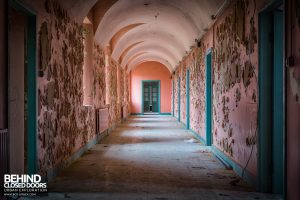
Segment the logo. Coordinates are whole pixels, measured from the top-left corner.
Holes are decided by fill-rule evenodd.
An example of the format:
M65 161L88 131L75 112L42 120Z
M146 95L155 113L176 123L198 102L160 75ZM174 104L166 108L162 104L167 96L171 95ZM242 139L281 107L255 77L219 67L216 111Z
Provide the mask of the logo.
M35 196L38 194L43 193L47 193L47 184L42 182L41 183L42 179L41 176L37 174L32 175L22 174L23 175L15 174L6 174L4 175L4 179L3 192L4 196Z

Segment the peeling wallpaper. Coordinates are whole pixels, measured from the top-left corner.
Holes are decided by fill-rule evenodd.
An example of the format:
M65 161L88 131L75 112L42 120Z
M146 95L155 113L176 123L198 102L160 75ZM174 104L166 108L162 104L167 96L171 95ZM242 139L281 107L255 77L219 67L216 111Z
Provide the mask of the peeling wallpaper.
M173 89L172 93L174 92L174 95L172 94L173 95L174 99L173 98L174 104L172 103L172 107L174 105L174 115L177 119L178 117L178 109L179 111L178 102L178 95L179 91L178 86L178 78L179 80L178 71L180 70L176 70L175 73L174 77L173 75L174 85L174 90Z
M291 89L293 96L295 96L295 98L298 103L298 104L300 108L300 99L299 101L300 95L300 77L299 73L300 75L299 69L291 68L293 69L289 69L289 77ZM297 72L298 70L298 74ZM297 74L299 75L296 75Z
M45 175L47 171L59 165L73 153L93 139L95 135L95 109L106 106L105 97L106 93L105 78L105 58L104 51L96 44L94 44L93 69L94 73L93 94L93 99L94 105L89 107L83 106L83 30L82 25L75 22L71 19L66 11L55 1L47 0L44 5L44 13L40 11L38 18L38 53L39 67L38 90L38 172ZM110 67L111 72L110 83L110 88L111 102L109 107L110 113L109 117L111 126L120 120L120 110L117 105L117 63L113 61ZM121 97L128 93L128 87L124 87L127 89L123 88ZM120 70L121 74L125 70ZM128 76L125 72L124 76ZM120 79L123 80L123 75Z
M95 44L94 45L94 55L93 59L94 71L94 83L93 88L94 86L93 93L94 104L97 108L101 108L105 107L106 102L105 101L106 94L105 77L105 56L104 52L100 47L99 45Z
M257 27L258 22L257 18L258 14L254 7L253 1L249 2L237 1L229 11L225 15L223 19L216 23L215 32L214 62L213 83L213 143L225 153L242 166L245 166L253 148L252 159L247 169L253 174L256 175L256 147L257 115L257 91L258 85L257 81L258 61L257 36Z
M48 169L53 167L64 160L80 147L88 142L93 136L94 132L94 113L92 108L81 106L83 99L82 88L83 42L82 27L71 20L67 13L59 4L54 1L45 1L45 8L46 12L40 27L39 38L39 63L38 94L39 103L38 116L38 169L40 173L45 174Z
M109 83L110 92L109 95L110 95L109 110L110 115L109 116L109 126L115 125L114 124L114 123L120 120L120 111L117 100L117 79L118 67L116 62L112 60L111 61L109 68L110 72Z
M206 138L205 131L206 128L205 123L205 97L206 99L205 89L206 85L205 80L206 77L205 72L205 56L208 49L209 44L205 45L203 40L201 43L200 47L194 49L191 53L187 60L187 64L190 68L190 128L195 132L199 134L202 138Z
M191 129L205 139L206 135L205 118L205 59L206 53L212 46L213 50L213 131L213 145L229 156L237 163L244 167L252 151L252 155L247 170L254 175L256 174L256 142L257 120L257 82L258 60L257 38L258 16L257 8L262 7L261 5L254 5L253 1L238 1L229 7L200 41L200 46L192 49L190 53L182 60L175 72L174 78L175 82L175 98L174 100L175 116L178 117L178 109L177 100L178 88L177 81L179 75L181 78L181 121L186 124L186 101L186 69L190 68L190 121Z

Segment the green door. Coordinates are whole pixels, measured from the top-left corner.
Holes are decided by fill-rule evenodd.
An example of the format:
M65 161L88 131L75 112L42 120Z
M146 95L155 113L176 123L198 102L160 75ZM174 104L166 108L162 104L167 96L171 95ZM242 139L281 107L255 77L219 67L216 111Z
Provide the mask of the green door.
M284 72L283 71L283 39L284 33L283 35L284 26L283 19L284 19L282 11L275 11L273 15L274 25L273 24L274 36L274 40L273 49L274 53L273 58L273 111L274 112L273 117L273 126L272 145L273 153L272 157L273 161L273 172L272 176L273 182L273 192L279 194L283 194L284 170L283 171L284 165L284 161L283 157L284 153L284 137L283 139L284 131L283 122L284 120L283 115L284 109L284 105L283 98L284 100L283 87L284 82L283 77Z
M159 81L143 81L143 112L159 112L159 100L160 102L159 95Z

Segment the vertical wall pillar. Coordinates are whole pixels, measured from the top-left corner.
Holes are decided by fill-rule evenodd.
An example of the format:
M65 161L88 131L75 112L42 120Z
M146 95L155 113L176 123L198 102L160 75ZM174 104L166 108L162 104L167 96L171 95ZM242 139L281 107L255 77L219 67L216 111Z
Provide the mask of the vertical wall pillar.
M107 45L104 52L105 54L105 73L106 89L106 104L109 104L111 99L110 91L111 83L111 72L110 68L111 62L111 49L110 45Z
M174 76L172 79L172 114L173 118L175 114L174 113L174 104L175 106L174 101L174 94L175 90L174 86L175 88L174 81Z
M87 30L85 35L84 36L84 56L83 75L83 92L84 96L83 101L83 105L87 106L91 106L93 103L93 54L93 40L94 42L93 33L93 26L91 23L87 24L88 23L84 24L84 28Z

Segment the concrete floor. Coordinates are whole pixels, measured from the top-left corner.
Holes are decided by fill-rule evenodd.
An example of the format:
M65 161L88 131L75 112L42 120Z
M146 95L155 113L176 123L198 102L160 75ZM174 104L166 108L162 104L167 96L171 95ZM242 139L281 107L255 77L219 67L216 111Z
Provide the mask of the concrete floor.
M153 199L157 200L178 199L279 199L281 198L271 195L258 193L253 192L253 188L249 187L245 182L241 181L236 185L230 183L237 178L233 170L227 170L219 160L211 154L209 148L197 143L190 142L192 135L186 130L173 118L169 116L149 115L143 116L132 116L125 122L115 129L111 134L90 150L86 154L64 171L56 178L48 184L50 195L41 199Z

